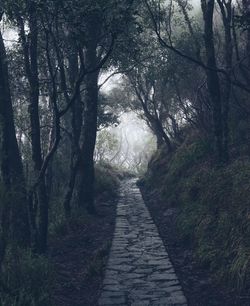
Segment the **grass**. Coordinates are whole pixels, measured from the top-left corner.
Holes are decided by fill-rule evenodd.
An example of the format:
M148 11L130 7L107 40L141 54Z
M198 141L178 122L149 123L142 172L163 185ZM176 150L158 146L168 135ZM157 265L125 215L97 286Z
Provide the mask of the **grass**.
M44 256L33 255L30 250L8 249L1 275L1 282L5 285L5 289L0 291L0 306L25 306L29 305L34 306L50 306L50 291L53 280L53 270L49 263L48 259Z
M203 141L196 137L187 140L172 154L168 155L162 150L157 152L151 161L149 170L144 180L147 189L153 189L152 194L159 195L166 207L179 206L179 212L177 220L180 239L185 243L189 243L194 250L196 259L200 264L209 268L213 275L215 280L226 283L240 291L246 287L250 279L250 180L250 160L248 156L237 157L229 164L223 167L214 166L210 154L209 142Z
M120 179L124 178L123 177L123 173L117 169L105 163L100 163L96 166L95 173L96 180L95 187L95 193L97 197L101 197L110 198L116 197L118 194L118 190L120 183Z
M53 287L53 281L54 275L53 268L49 262L49 257L34 255L31 250L22 250L17 248L13 247L9 247L2 266L2 270L0 274L0 306L51 306L51 291ZM83 209L74 209L70 220L66 221L62 205L63 200L61 195L51 201L51 209L49 229L50 236L63 237L71 231L75 230L87 222L91 222ZM98 201L108 200L118 196L118 192L120 180L126 175L106 164L101 164L96 166L96 179L95 192ZM89 274L97 274L101 272L108 247L105 243L104 249L95 256L89 269ZM0 207L0 215L1 213L1 205ZM3 201L3 194L1 198Z
M64 193L59 193L59 195L53 199L52 198L51 207L49 229L50 235L58 237L62 237L68 234L70 230L78 226L80 226L85 222L86 216L86 212L84 208L81 208L74 204L72 208L72 213L70 219L66 221L64 211L62 204L63 202L62 194ZM111 200L117 197L119 192L120 181L125 178L127 174L116 168L106 163L98 163L95 168L95 195L96 201L106 201Z

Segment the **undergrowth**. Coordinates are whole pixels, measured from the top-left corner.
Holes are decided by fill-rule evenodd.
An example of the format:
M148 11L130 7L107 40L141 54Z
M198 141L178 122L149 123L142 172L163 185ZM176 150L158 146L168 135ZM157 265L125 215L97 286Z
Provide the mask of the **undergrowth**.
M33 255L30 250L8 249L2 269L1 273L0 306L45 306L43 305L50 306L50 297L53 279L53 269L50 265L48 259L44 256Z
M118 194L118 190L120 182L120 181L124 176L126 174L124 174L118 169L106 163L100 163L96 166L95 171L95 175L96 179L95 186L95 193L97 197L104 197L108 199L112 199L112 198L117 196Z
M250 280L250 162L250 158L246 156L237 157L228 165L221 167L216 167L211 158L209 142L196 138L185 141L171 156L162 149L152 158L147 175L144 179L144 183L147 189L151 189L154 195L158 193L166 207L179 206L179 212L177 223L180 239L193 247L197 261L211 270L215 280L224 282L240 291L248 285Z
M33 254L31 250L22 250L11 246L7 250L0 274L0 306L51 306L51 291L53 287L54 274L53 267L50 265L48 256L41 256ZM49 237L62 237L66 235L70 232L78 229L84 224L91 221L86 214L85 210L80 208L74 209L70 218L66 220L63 209L63 191L53 198L50 204L51 212L49 226ZM106 164L101 164L96 166L96 180L95 191L97 201L107 201L118 196L118 192L120 181L127 175ZM103 266L103 260L107 248L105 248L93 258L93 264L89 269L89 274L99 273ZM3 199L3 194L0 198Z
M71 229L81 225L85 222L87 217L85 208L76 206L75 203L72 204L74 209L72 209L72 213L70 218L66 220L63 205L62 206L63 200L62 193L59 193L51 202L51 209L49 227L49 231L52 236L63 236L67 234ZM118 196L119 192L120 181L125 178L127 174L116 168L106 163L98 163L95 168L95 197L96 201L103 201L105 202L113 199Z

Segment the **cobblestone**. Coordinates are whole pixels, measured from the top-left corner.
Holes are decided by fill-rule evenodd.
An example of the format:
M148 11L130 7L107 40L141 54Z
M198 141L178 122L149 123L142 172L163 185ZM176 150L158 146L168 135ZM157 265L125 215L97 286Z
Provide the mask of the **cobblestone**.
M116 227L104 281L101 295L99 299L99 306L113 306L117 305L130 306L166 306L175 305L173 306L187 305L186 299L162 241L141 196L140 192L136 185L136 181L133 179L125 182L121 190L121 197L117 209Z

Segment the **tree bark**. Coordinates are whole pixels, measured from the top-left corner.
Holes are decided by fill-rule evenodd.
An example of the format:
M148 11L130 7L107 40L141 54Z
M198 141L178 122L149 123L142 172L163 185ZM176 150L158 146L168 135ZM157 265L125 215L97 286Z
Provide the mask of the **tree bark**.
M25 69L29 85L29 103L28 110L30 118L31 132L31 141L34 176L38 177L43 164L43 161L41 145L40 124L39 111L39 87L38 64L38 31L37 8L35 2L31 1L29 9L29 15L28 19L29 29L29 42L27 39L25 32L24 22L19 12L15 12L18 20L24 55ZM37 241L35 241L35 248L38 253L44 253L47 248L48 218L48 200L46 186L45 177L43 174L36 189L38 204L38 225L37 229L39 231L36 233ZM31 215L33 215L34 211L31 211Z
M170 152L172 151L172 147L171 142L168 136L164 130L162 123L158 117L156 110L154 115L152 115L148 107L148 103L147 98L143 99L142 95L146 96L144 95L146 94L141 95L139 91L136 87L136 85L132 84L134 87L137 96L140 102L146 118L149 124L148 124L153 133L156 137L157 141L157 148L161 147L164 142L167 147L168 151Z
M95 213L94 198L94 184L95 180L94 161L94 152L96 140L97 128L98 99L98 80L99 70L87 75L85 79L85 87L86 85L83 116L84 120L83 137L83 143L81 149L81 157L80 164L81 178L79 194L79 204L86 206L88 213ZM93 46L86 51L86 62L89 67L96 67L97 61L96 52L96 48Z
M223 93L222 115L223 123L223 142L224 160L226 163L229 159L228 145L229 143L229 131L228 120L230 107L231 93L232 89L231 74L233 58L232 30L232 7L231 0L226 1L217 0L220 8L224 27L224 35L225 39L224 46L224 55L226 68L228 75L226 79L225 78L225 83Z
M78 88L75 103L72 104L71 109L71 128L72 132L71 147L70 175L66 193L64 199L64 207L65 215L68 219L71 213L71 202L75 186L76 178L79 170L80 154L80 145L79 143L81 134L83 117L82 119L82 104L80 91ZM76 47L70 39L72 47L71 53L68 59L69 63L69 80L71 88L74 89L75 87L76 78L79 72L78 61L78 54L76 51Z
M223 145L223 129L222 108L222 104L220 82L217 70L214 41L213 25L214 5L214 0L201 0L204 22L204 34L205 46L207 61L207 66L213 69L210 70L206 69L207 83L210 101L212 105L213 121L213 131L215 142L215 148L216 158L218 163L224 163L226 158L226 154L225 149Z
M10 91L8 69L6 53L1 32L0 33L0 156L1 178L3 187L3 191L6 195L6 199L2 201L1 205L3 205L2 209L1 224L2 229L0 245L0 263L3 258L5 249L9 240L16 243L20 246L24 247L29 246L30 240L30 235L28 215L28 204L26 194L26 188L22 162L17 142L14 123L14 119L12 103Z
M250 69L250 26L249 23L246 32L246 46L247 62L247 68ZM242 0L243 8L243 10L246 16L250 17L250 1L248 0Z
M83 119L84 123L83 130L83 140L81 148L80 169L81 173L78 194L79 205L84 206L90 214L96 213L94 202L94 185L95 181L94 158L94 153L96 141L97 129L98 103L98 94L99 90L98 85L98 80L100 69L103 64L104 60L100 60L97 55L98 42L100 38L102 20L101 19L98 11L91 12L86 20L86 32L85 55L85 67L88 72L85 76L84 84L85 88L84 102ZM112 49L112 47L107 53L105 58L107 58Z

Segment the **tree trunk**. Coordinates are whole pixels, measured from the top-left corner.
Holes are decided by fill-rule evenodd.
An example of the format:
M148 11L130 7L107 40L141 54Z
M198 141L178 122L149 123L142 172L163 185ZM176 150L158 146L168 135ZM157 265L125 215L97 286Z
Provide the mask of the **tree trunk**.
M40 124L39 111L39 88L38 65L38 31L37 10L36 3L32 1L30 4L29 17L29 42L26 38L24 24L21 16L16 12L20 30L20 36L21 36L25 62L25 69L29 85L29 104L28 109L30 118L31 132L32 160L33 160L34 176L38 177L43 164L43 160L41 146ZM45 176L43 175L36 190L38 202L38 227L37 240L35 243L35 248L37 252L42 253L46 251L47 247L48 217L48 200L46 187ZM32 216L33 212L31 212Z
M24 177L22 162L17 142L14 123L14 118L10 91L8 70L6 54L2 36L0 31L0 157L1 179L6 198L2 202L2 218L1 222L2 232L0 244L0 264L4 255L4 251L9 239L21 246L28 246L30 242L30 234L28 216L28 206L26 194L25 178Z
M96 213L94 202L94 185L95 181L94 158L94 153L96 141L97 129L98 103L98 78L100 70L98 67L101 63L98 58L97 53L97 48L100 37L102 20L101 19L98 11L91 12L86 20L86 33L85 56L85 66L87 73L84 80L85 90L84 102L83 119L84 123L83 132L83 140L81 148L80 169L81 173L80 180L80 188L78 191L78 197L79 205L84 206L90 214Z
M70 175L66 193L64 199L64 206L65 216L69 217L71 213L71 202L75 186L76 179L79 169L80 153L80 149L79 144L82 127L82 106L80 90L78 90L77 97L75 101L71 107L71 128L72 132L70 166ZM69 63L69 80L71 88L74 89L76 80L76 76L78 75L78 53L76 52L76 48L71 40L72 49L70 55L68 59Z
M99 70L93 72L86 75L85 80L85 93L84 106L83 117L84 121L83 136L83 143L81 149L81 157L80 164L81 178L79 194L79 204L86 206L88 213L95 213L94 198L94 183L95 179L94 166L94 152L96 140L97 128L98 99L98 80ZM91 70L97 67L97 60L96 49L97 45L94 40L88 43L86 50L85 58L86 64L87 69Z
M249 23L246 32L246 46L247 62L247 68L250 69L250 38L250 26ZM243 10L245 14L249 19L250 13L250 1L248 0L242 0L243 6Z
M32 160L33 158L35 176L36 175L37 177L42 167L43 162L41 146L40 124L39 113L39 90L38 67L38 58L37 49L38 31L36 11L34 7L34 11L31 12L30 21L30 77L29 81L30 85L30 99L29 110L31 126ZM37 193L39 209L38 222L38 232L37 251L41 253L45 252L47 248L48 217L48 202L46 186L45 177L43 177L40 182L37 188Z
M229 143L229 132L228 119L229 115L230 105L232 86L231 78L232 70L233 53L232 34L232 6L229 0L226 4L224 1L218 0L218 2L221 12L224 28L225 41L224 44L224 54L226 69L228 75L225 80L225 83L223 93L222 115L223 123L223 142L224 160L226 163L229 159L228 145Z
M155 134L156 138L157 149L158 149L164 144L163 137L162 139L161 135L157 134L158 133L152 132Z
M145 115L149 123L149 127L150 127L153 133L156 137L157 141L157 149L158 147L159 149L164 142L167 147L168 151L170 152L172 151L172 147L171 142L168 136L164 130L164 129L160 120L158 117L156 119L157 114L155 112L155 116L152 115L147 107L147 103L145 103L139 93L137 91L137 95L140 101Z
M157 119L153 118L154 123L153 124L154 128L154 132L157 138L157 147L160 147L164 142L167 147L168 151L170 152L172 151L172 147L171 142L162 125L162 124L158 118Z
M204 34L205 46L207 61L207 66L212 69L206 69L207 83L210 101L212 105L213 121L213 129L215 144L215 148L216 158L218 163L224 163L226 158L227 153L223 145L223 129L222 108L221 93L219 75L218 77L217 69L215 51L214 41L213 24L214 4L214 0L201 0L204 22Z
M82 171L81 176L81 180L79 194L79 204L86 206L89 213L95 213L94 198L94 183L95 179L94 168L94 152L96 139L97 127L97 120L98 98L98 72L93 72L86 77L85 84L86 88L84 113L83 114L84 118L83 141L81 152L80 171ZM95 61L96 57L89 53L92 52L87 52L86 59L90 57L89 59Z

